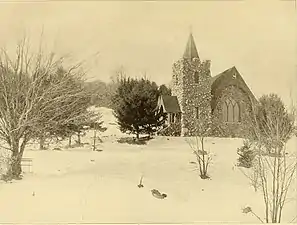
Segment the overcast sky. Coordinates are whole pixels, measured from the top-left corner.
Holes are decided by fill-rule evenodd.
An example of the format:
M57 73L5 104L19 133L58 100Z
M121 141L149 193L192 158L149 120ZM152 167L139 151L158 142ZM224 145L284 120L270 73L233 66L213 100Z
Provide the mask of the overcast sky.
M212 63L211 68L213 76L235 65L257 97L265 93L274 92L279 94L287 101L290 94L290 90L296 82L296 38L295 33L296 21L294 1L267 0L223 1L195 1L175 1L147 2L125 1L119 2L91 1L87 2L81 1L31 2L0 3L0 24L1 28L0 45L10 49L15 45L17 40L25 33L30 37L32 43L38 43L43 26L44 34L44 41L47 45L47 49L53 50L59 54L69 54L80 60L86 59L90 70L88 76L106 81L113 72L120 66L124 66L129 76L136 76L144 73L159 84L170 82L173 62L181 57L185 48L191 26L199 54L201 59L210 59ZM99 55L94 57L98 51Z

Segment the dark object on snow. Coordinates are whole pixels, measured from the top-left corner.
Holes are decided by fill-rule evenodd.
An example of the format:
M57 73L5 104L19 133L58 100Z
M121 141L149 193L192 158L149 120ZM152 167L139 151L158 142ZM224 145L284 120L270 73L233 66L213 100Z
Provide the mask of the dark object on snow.
M138 139L134 137L122 137L118 139L117 142L122 144L122 143L134 145L146 145L147 143L150 139L147 137L139 137Z
M244 214L251 212L252 212L252 211L251 207L246 207L242 209L242 213L246 213Z
M144 187L142 183L143 177L144 176L141 176L140 183L138 185L139 188L143 188Z
M95 160L93 159L89 160L92 162L95 162Z
M196 162L192 161L191 160L190 164L198 164Z
M61 151L61 148L57 147L53 148L53 150Z
M158 190L154 189L150 191L153 193L152 194L155 198L162 199L166 198L167 196L167 194L163 193L161 194Z
M35 192L33 190L32 194L33 198L35 196Z
M201 179L209 179L211 178L207 175L200 175Z

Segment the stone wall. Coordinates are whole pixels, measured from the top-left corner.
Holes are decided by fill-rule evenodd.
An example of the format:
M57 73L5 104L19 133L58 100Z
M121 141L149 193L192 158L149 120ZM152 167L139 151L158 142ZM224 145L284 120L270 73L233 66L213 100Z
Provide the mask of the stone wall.
M214 108L212 117L213 123L213 131L212 129L213 136L222 137L245 137L247 133L247 124L249 124L252 107L251 102L247 94L241 89L235 86L231 85L224 88L221 93L217 99L215 103L215 108ZM236 123L224 122L222 115L222 105L226 99L230 97L232 98L239 104L240 110L240 122Z
M210 72L210 62L209 60L201 62L198 58L191 59L182 59L173 64L172 96L177 96L180 106L182 112L181 123L181 136L191 136L195 134L196 130L195 124L197 123L196 114L196 107L200 108L199 109L199 119L203 119L205 117L209 117L211 110L211 85L210 81L211 77ZM197 84L195 81L195 72L198 72L199 76L199 81Z

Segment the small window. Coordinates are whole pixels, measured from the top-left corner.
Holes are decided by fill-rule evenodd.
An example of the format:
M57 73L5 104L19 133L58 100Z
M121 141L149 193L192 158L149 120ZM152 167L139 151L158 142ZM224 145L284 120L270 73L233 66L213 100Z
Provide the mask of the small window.
M194 73L194 77L195 83L199 83L199 73L197 71Z
M199 119L199 113L200 115L199 108L197 107L195 108L196 114L196 119Z
M170 123L174 123L175 121L175 114L174 113L170 113Z

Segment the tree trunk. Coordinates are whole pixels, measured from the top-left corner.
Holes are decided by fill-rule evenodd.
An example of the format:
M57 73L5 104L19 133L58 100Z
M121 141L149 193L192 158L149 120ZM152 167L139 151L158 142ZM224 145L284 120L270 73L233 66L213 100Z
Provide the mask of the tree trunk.
M44 147L45 143L45 140L44 136L41 135L39 139L39 150L45 150L45 145Z
M20 146L20 142L19 140L15 141L15 140L11 142L12 154L11 159L10 166L8 170L6 175L9 180L14 179L21 179L22 168L21 167L21 162L23 154L27 140L23 140L22 144Z
M148 133L148 138L150 141L151 135L151 126L149 124Z
M18 153L17 154L13 154L12 158L11 159L10 171L9 172L12 180L13 179L21 179L21 175L22 171L21 164L22 154Z
M94 135L93 139L94 137L93 144L93 151L96 151L96 129L94 129Z
M139 133L137 131L136 135L136 139L139 140Z
M81 135L79 131L77 134L78 140L77 142L80 146L81 142Z
M69 144L68 142L69 147L71 147L71 143L72 135L70 135L69 138Z

